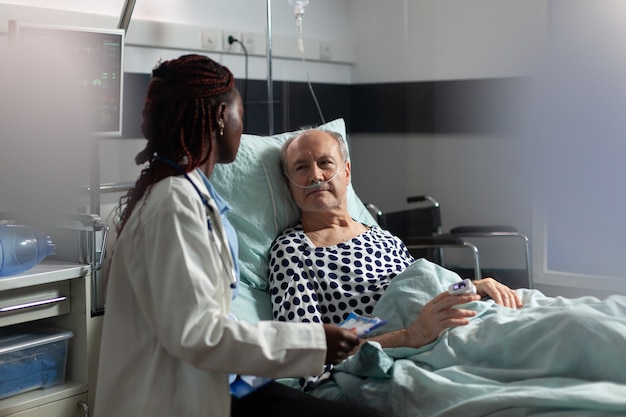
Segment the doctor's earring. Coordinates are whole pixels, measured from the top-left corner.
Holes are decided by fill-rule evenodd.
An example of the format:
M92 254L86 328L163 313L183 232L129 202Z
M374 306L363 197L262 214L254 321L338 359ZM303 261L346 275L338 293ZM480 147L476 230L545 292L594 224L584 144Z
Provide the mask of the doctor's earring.
M218 122L219 128L219 135L222 136L224 135L224 123L221 121Z

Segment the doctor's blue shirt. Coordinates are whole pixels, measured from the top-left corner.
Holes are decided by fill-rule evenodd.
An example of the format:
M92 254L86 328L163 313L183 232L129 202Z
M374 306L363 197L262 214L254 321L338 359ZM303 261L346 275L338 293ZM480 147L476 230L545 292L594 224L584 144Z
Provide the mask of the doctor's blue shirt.
M233 261L237 283L239 283L239 278L240 272L238 260L238 240L236 232L234 228L228 219L227 214L231 209L223 198L216 191L206 176L201 170L197 169L197 171L202 179L217 207L219 211L222 223L225 229L233 259ZM232 298L235 299L238 293L238 285L233 289Z

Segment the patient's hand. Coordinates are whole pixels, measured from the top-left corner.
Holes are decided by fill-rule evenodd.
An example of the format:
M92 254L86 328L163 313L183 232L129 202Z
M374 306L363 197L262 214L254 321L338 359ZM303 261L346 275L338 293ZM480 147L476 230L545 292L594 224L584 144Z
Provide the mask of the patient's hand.
M520 308L524 305L516 292L505 285L500 283L492 278L485 278L483 279L473 281L479 295L484 297L487 296L493 299L496 303L506 307L509 307L515 309Z
M436 340L440 333L449 328L469 324L468 318L475 316L475 311L454 307L457 305L480 300L480 296L475 294L459 295L450 295L447 291L440 294L424 306L418 317L411 325L404 329L377 336L370 339L379 342L382 347L411 347L418 348Z

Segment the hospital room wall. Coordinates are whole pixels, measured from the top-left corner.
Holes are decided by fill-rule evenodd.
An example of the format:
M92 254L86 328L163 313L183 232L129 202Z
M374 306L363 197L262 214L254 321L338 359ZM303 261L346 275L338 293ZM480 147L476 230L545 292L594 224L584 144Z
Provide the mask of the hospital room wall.
M513 1L483 0L468 2L389 1L384 3L368 0L354 2L353 25L358 59L353 72L353 86L376 84L379 88L366 90L373 96L364 106L375 107L378 114L370 113L368 118L395 125L382 128L372 125L370 131L362 129L352 135L353 185L363 199L374 202L384 211L408 208L406 196L429 194L441 203L445 229L461 225L484 224L505 224L514 226L529 237L532 232L532 199L527 164L521 154L524 148L513 122L509 125L504 121L512 118L506 113L517 106L516 97L532 70L533 60L544 40L546 30L547 1ZM507 259L506 253L497 254Z
M364 199L376 201L384 210L406 208L405 196L427 193L441 201L446 228L464 224L512 224L532 240L535 286L550 295L576 296L626 293L626 270L623 260L626 198L620 190L626 177L623 118L617 109L624 109L626 62L623 56L626 5L619 1L595 2L590 0L433 2L398 1L379 4L372 0L355 9L354 33L359 58L353 73L353 84L378 83L378 90L401 83L407 91L416 86L438 87L459 80L475 85L480 81L498 79L508 85L489 98L484 110L511 124L502 130L466 125L466 129L408 127L419 111L396 118L390 108L402 113L407 98L396 94L397 102L377 103L383 119L407 123L390 132L360 132L353 134L354 186ZM457 106L473 116L477 110L466 103ZM444 117L455 115L437 108L433 118ZM386 33L389 37L380 42L372 33ZM371 102L372 106L379 97L393 97L378 92Z
M468 2L389 1L358 0L353 2L353 25L358 59L353 71L353 84L377 84L382 89L395 85L406 86L428 84L434 88L447 83L451 85L450 94L463 94L462 88L485 85L481 91L486 93L495 80L505 80L510 86L531 74L533 61L545 36L547 13L546 0L518 1L483 0ZM360 193L369 200L377 200L383 210L393 210L406 207L405 196L428 193L441 200L448 226L454 226L462 222L485 223L502 222L514 225L530 233L528 219L520 221L517 205L519 187L517 171L521 168L514 153L515 138L507 130L490 126L477 126L477 120L460 126L445 125L422 127L394 126L383 132L361 132L353 134L356 170L355 183L367 184ZM408 124L432 111L416 104L416 108L402 108L406 97L391 94L384 96L396 113L406 112L403 116L380 115L392 120L386 123ZM392 187L380 178L387 168L399 175L389 175L396 183ZM470 101L457 111L473 112L470 106L478 108L486 104L479 101ZM502 193L493 193L493 175L499 177L500 188ZM503 113L482 115L494 120L509 117ZM440 109L442 117L454 117L449 109ZM385 160L373 165L375 156L385 155ZM430 106L446 107L434 102L445 99L435 97ZM373 107L381 95L371 97ZM358 163L362 153L366 163ZM431 113L426 117L437 118L438 114ZM370 185L377 188L375 192L369 191ZM455 96L468 101L472 98ZM503 169L506 176L498 175Z

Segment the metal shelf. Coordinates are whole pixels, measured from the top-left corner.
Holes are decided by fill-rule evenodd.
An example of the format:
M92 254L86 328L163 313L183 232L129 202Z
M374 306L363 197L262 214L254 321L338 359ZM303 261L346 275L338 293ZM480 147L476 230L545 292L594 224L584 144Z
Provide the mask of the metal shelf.
M26 287L35 285L86 277L90 270L90 266L86 264L75 263L51 259L48 259L43 261L29 270L21 274L0 277L0 291Z

